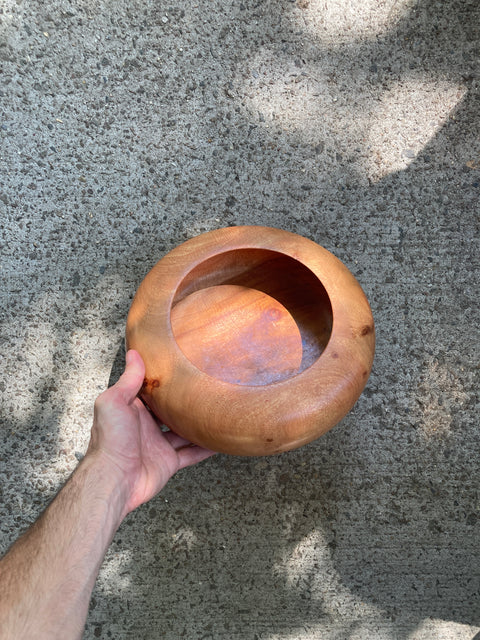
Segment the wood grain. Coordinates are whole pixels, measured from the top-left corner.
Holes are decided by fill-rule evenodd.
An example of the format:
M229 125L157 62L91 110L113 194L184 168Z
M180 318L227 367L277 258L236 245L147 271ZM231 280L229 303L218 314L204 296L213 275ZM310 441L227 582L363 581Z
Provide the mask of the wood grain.
M375 340L373 317L366 297L353 275L336 257L310 240L279 229L246 226L221 229L201 235L181 245L162 258L147 275L137 291L127 319L126 335L127 347L138 349L145 361L147 381L142 396L154 412L170 427L185 438L218 451L240 455L267 455L299 447L315 439L339 422L355 403L367 381L373 361ZM237 307L250 310L240 324L239 334L258 323L260 310L269 297L276 301L273 309L283 309L280 332L272 339L265 338L265 356L258 355L261 367L271 358L270 375L279 375L281 379L254 377L249 381L244 369L239 379L225 379L225 370L236 371L245 357L244 342L235 335ZM241 302L242 295L216 299L224 286L254 291L251 305ZM221 353L223 373L207 370L204 353ZM295 333L293 324L301 335L301 361L298 366L299 347L293 341L283 352L280 340L290 341ZM215 336L221 336L225 347L215 344ZM252 301L261 299L261 293L267 296L262 304ZM289 372L293 360L298 372ZM193 335L202 336L199 345ZM209 308L213 324L209 328Z
M221 380L235 384L258 385L268 384L286 379L299 372L303 353L300 331L293 318L285 307L274 298L256 289L235 285L218 285L197 291L184 298L172 309L171 320L174 337L181 350L194 365L207 374Z

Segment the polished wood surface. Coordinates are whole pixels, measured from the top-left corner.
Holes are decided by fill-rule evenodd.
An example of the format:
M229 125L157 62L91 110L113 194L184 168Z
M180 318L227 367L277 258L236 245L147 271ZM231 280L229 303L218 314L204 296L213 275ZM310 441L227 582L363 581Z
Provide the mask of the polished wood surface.
M219 285L196 291L184 298L172 309L171 320L173 334L178 345L187 358L202 371L218 379L237 384L260 385L273 383L295 375L300 369L303 352L300 331L295 321L286 308L274 298L261 291L248 287L232 285Z
M335 425L353 406L368 379L374 355L374 325L370 307L360 286L348 269L333 255L310 240L282 230L263 227L230 227L201 235L177 247L158 262L140 285L129 312L126 333L127 346L139 350L146 364L146 377L141 396L156 414L175 431L194 442L222 452L241 455L267 455L295 448L314 440Z

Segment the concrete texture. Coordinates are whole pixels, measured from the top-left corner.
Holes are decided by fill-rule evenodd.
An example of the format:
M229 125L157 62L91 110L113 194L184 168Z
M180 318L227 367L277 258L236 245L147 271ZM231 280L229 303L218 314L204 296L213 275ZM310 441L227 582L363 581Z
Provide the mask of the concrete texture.
M201 2L135 0L0 0L1 375L0 529L2 550L37 516L73 470L87 445L94 398L119 372L125 318L135 289L150 267L171 248L202 231L233 224L265 224L299 232L333 251L357 276L371 301L378 331L377 356L368 386L352 413L327 436L296 452L259 460L219 456L176 476L159 497L127 518L111 546L95 588L85 638L287 640L471 640L480 630L480 540L478 390L480 140L479 135L479 3L475 0L236 0Z

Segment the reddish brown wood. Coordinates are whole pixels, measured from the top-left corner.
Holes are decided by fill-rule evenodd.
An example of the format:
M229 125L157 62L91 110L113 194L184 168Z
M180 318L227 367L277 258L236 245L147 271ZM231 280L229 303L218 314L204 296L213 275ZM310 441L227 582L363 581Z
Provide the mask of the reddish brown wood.
M252 288L235 285L218 285L194 292L182 300L172 309L171 318L173 334L178 345L186 357L202 371L223 381L239 384L261 385L279 381L290 377L299 371L302 360L302 341L299 329L293 318L285 307L275 299L265 293Z
M201 235L179 246L157 263L139 287L128 316L126 335L128 347L137 349L145 360L147 384L142 395L152 409L167 425L186 438L215 450L240 455L264 455L296 448L316 438L336 424L352 407L367 381L374 355L374 326L371 311L364 294L355 278L337 258L311 241L292 233L266 227L231 227Z

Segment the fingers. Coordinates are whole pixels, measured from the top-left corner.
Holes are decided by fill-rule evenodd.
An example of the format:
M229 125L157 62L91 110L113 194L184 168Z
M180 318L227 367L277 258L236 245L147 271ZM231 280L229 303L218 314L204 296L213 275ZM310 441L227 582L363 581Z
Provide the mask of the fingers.
M179 463L179 469L196 464L216 454L216 452L204 448L196 445L192 445L179 448L177 452Z
M172 431L166 431L168 432L163 432L163 436L167 441L174 449L178 449L182 447L188 446L192 444L189 440L183 438Z
M164 432L163 436L176 451L178 456L179 464L179 469L195 464L215 454L216 452L191 443L190 441L178 435L172 431Z
M129 350L126 355L126 366L124 372L114 386L115 389L120 392L126 403L130 404L135 398L143 383L145 375L145 366L139 353L134 350Z

